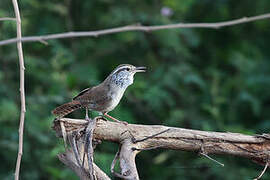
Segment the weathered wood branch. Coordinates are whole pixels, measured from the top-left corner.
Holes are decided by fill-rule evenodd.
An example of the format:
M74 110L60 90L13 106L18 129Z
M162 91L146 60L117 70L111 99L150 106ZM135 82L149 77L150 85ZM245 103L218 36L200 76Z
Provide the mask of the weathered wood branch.
M215 132L211 132L170 127L155 125L138 125L132 124L126 125L108 121L98 118L97 121L97 125L94 131L94 139L103 140L119 143L121 147L119 152L114 161L119 158L120 163L121 173L116 173L112 170L113 174L117 176L126 179L139 179L136 167L135 160L136 154L145 149L149 149L157 147L162 148L179 150L190 151L206 154L220 154L233 155L247 158L261 165L269 164L270 150L270 141L267 134L261 135L255 135L253 136L236 133L226 132L227 133ZM67 133L74 131L82 131L87 125L87 121L78 119L72 119L64 118L60 120L64 122ZM59 121L55 121L53 129L56 131L57 135L62 136L61 129Z
M85 172L87 172L87 169L81 169L81 168L77 163L75 157L73 153L69 148L65 153L62 153L58 155L59 160L62 162L76 173L78 177L80 177L81 180L89 180L89 175ZM97 178L97 180L110 180L110 178L95 164L93 164L94 171Z
M90 139L92 139L92 137L89 137L89 131L87 131L83 136L82 131L72 131L65 134L66 135L71 148L66 147L65 145L66 152L58 155L59 160L62 162L76 173L81 180L89 180L93 179L98 180L110 180L110 179L93 161L93 150L92 141L90 142L91 146L87 148L87 151L85 148L87 143L86 143L85 139L86 137ZM95 126L94 121L90 122L85 129L89 128L89 125L93 126L93 130ZM83 163L84 158L86 158L88 163ZM90 158L88 152L85 152L91 150L91 153ZM92 129L90 132L91 136L92 136ZM85 153L87 153L87 157L85 157ZM63 129L62 131L63 136L64 138Z

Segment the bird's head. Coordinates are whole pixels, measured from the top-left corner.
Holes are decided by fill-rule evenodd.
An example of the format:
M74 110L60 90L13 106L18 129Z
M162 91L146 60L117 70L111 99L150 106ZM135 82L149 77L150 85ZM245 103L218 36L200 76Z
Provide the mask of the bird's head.
M135 73L140 72L144 72L146 71L146 67L138 67L128 64L123 64L121 65L120 65L116 68L113 71L109 76L110 80L118 86L122 88L126 88L127 87L133 83L133 80Z

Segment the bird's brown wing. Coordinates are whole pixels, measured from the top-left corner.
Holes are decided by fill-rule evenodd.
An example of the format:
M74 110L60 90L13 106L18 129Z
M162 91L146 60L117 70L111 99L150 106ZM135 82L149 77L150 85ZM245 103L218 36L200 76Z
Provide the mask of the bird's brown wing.
M72 101L73 100L77 100L77 99L88 91L89 91L93 88L91 87L89 88L87 88L81 91L77 96L73 97Z
M75 97L72 99L75 100L80 101L82 105L86 107L86 106L93 110L100 111L102 112L105 109L109 106L111 102L111 98L107 93L108 91L106 85L105 87L95 86L96 87L88 88L82 91Z

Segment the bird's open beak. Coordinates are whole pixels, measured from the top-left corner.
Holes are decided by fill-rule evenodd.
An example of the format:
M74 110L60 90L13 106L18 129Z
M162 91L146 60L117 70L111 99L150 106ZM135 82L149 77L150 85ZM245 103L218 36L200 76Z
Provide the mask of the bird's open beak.
M145 72L146 71L146 67L136 67L135 70L135 72Z

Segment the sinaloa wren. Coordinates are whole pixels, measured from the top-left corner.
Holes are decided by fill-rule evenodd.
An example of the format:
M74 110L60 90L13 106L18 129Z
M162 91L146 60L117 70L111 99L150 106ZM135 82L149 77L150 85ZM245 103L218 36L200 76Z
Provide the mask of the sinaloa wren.
M64 104L54 109L52 112L55 115L59 118L63 117L68 114L78 109L82 108L86 108L86 117L88 120L88 109L101 112L103 115L108 117L113 120L118 122L118 120L108 115L107 113L113 110L117 106L121 99L127 87L133 83L134 76L136 72L145 72L146 68L144 67L136 67L132 65L128 64L123 64L115 68L109 76L100 84L96 86L88 88L82 91L75 97L74 97L72 101Z

